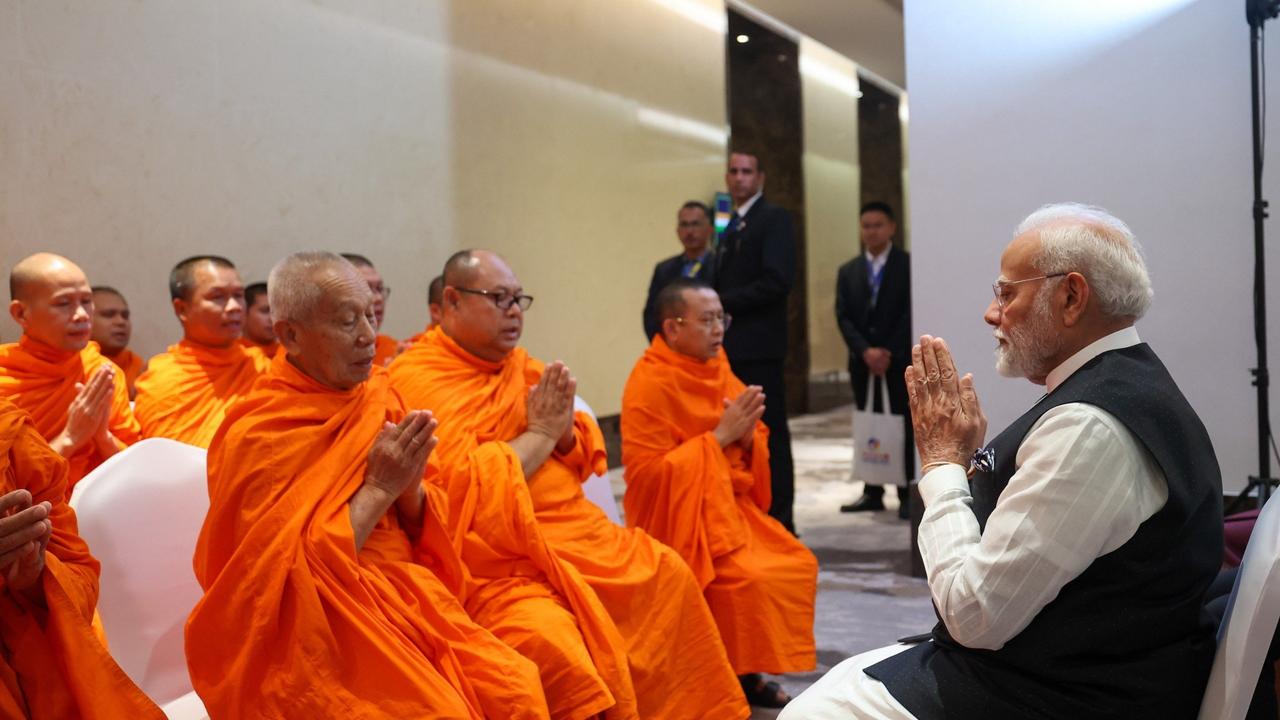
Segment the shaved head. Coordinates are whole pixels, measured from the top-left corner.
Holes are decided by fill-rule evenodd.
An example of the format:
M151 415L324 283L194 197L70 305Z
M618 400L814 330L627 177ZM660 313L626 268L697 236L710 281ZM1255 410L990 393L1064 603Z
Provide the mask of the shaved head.
M345 259L358 268L368 267L373 269L374 265L366 256L354 253L341 253L341 257Z
M655 300L655 304L660 322L670 318L680 317L684 314L688 303L688 297L687 292L691 290L705 290L711 288L705 283L697 280L686 278L677 278L662 288Z
M353 265L341 255L324 251L297 252L286 257L276 264L270 273L267 284L268 298L273 323L306 321L319 304L322 294L317 280L324 275L333 274L358 273Z
M218 268L235 269L234 264L225 257L210 255L197 255L185 259L176 264L172 270L169 279L169 289L172 300L190 300L192 292L196 285L195 273L197 268L207 263Z
M441 276L443 284L447 286L468 286L473 282L481 263L481 255L488 252L481 250L462 250L451 255L446 262Z
M444 284L443 275L438 275L430 281L428 292L428 303L438 305L441 303Z
M72 271L84 277L83 271L66 257L44 252L31 255L15 264L10 273L10 297L12 301L23 301L29 299L30 295L39 285L47 280L50 274L65 271Z
M94 308L92 288L82 270L65 257L50 253L37 253L17 262L10 274L11 303L9 307L10 315L28 337L56 349L71 352L83 350L90 340Z

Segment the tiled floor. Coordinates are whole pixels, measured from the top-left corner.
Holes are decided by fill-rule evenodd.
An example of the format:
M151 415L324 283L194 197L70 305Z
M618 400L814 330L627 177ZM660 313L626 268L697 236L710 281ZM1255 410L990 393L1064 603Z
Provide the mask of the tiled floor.
M841 514L837 507L860 495L861 485L848 480L852 452L850 420L852 410L848 407L791 419L796 475L795 520L802 540L821 561L814 630L818 649L818 666L814 672L775 678L795 696L833 665L852 655L894 642L897 638L927 631L936 620L925 582L908 576L909 525L896 517L896 504L887 496L891 510L879 513ZM621 468L610 473L619 500L624 486ZM777 712L757 709L752 718L774 718Z

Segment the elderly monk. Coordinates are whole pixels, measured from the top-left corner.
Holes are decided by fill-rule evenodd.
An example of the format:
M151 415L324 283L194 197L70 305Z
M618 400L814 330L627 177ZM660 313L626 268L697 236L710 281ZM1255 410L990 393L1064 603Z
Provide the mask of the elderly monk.
M383 324L386 302L391 293L391 288L385 285L383 278L370 260L365 256L353 253L343 253L342 256L354 265L363 276L375 298L375 330L380 330ZM375 346L375 365L386 366L401 352L400 344L393 338L384 334L378 334Z
M273 357L279 346L275 337L271 317L266 283L260 282L248 285L245 289L245 316L242 336L238 343L247 348L257 348L268 358Z
M353 718L546 718L548 713L535 666L470 620L458 601L465 575L437 514L437 498L427 499L422 481L436 423L428 411L408 411L390 388L386 371L373 364L373 296L359 272L337 254L312 252L288 256L272 270L268 284L276 334L285 348L247 398L233 408L210 446L208 460L210 509L198 542L194 565L205 594L187 622L186 650L192 682L214 718L348 717Z
M0 649L0 717L50 719L75 718L112 720L120 718L163 720L164 714L126 677L99 640L91 624L97 599L99 566L78 534L75 512L65 503L67 462L49 447L24 411L0 397Z
M151 359L148 371L139 378L135 412L145 437L165 437L199 447L207 447L230 406L240 399L270 363L259 349L247 349L238 343L244 320L244 287L233 264L224 258L216 256L195 256L179 262L171 271L169 285L173 309L183 328L183 339L163 353Z
M66 258L48 253L37 253L17 263L10 273L10 315L24 332L18 342L0 346L0 394L30 414L38 431L60 455L68 459L67 495L77 481L111 455L142 437L131 409L123 372L101 354L96 343L90 342L94 298L89 282L80 268Z
M812 553L767 512L770 502L768 431L761 421L766 400L758 386L746 387L731 371L721 345L729 320L715 291L697 280L675 279L656 295L655 308L661 331L632 370L624 391L621 420L627 488L624 501L628 525L640 527L682 555L698 579L750 703L779 708L789 699L776 683L765 683L759 672L782 673L813 670L816 663L813 624L818 564Z
M136 396L136 379L146 368L146 361L127 347L131 337L131 312L124 296L117 289L107 286L94 286L92 290L94 303L94 313L91 336L91 340L98 343L101 353L123 371L131 400Z
M582 493L581 482L606 468L603 437L589 415L572 410L576 382L560 362L546 367L518 347L524 312L532 301L504 259L487 251L464 251L453 255L445 266L442 323L397 359L392 370L393 384L411 405L432 407L441 419L441 447L435 460L453 503L471 484L487 482L492 473L502 472L528 485L538 527L557 557L570 563L597 594L625 642L630 673L642 718L743 718L749 713L696 580L676 553L639 530L618 527ZM471 528L485 543L502 528L488 516L502 517L486 506ZM511 459L501 466L485 459L497 454ZM468 563L473 574L492 572Z

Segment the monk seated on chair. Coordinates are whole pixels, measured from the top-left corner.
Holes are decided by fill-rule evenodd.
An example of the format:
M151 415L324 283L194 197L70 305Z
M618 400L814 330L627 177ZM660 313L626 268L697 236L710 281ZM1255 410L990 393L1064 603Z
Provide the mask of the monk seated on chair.
M526 480L539 530L556 556L570 563L599 597L626 645L628 663L641 718L742 718L750 714L697 581L679 555L639 530L619 527L583 495L582 482L607 469L602 434L588 414L572 411L576 382L562 362L546 366L519 347L524 313L532 301L507 263L494 253L478 250L457 252L445 265L441 323L396 360L392 369L393 384L411 406L432 407L441 420L441 447L436 461L453 497L456 489L476 481L493 466L476 464L498 447L507 459L504 471Z
M0 717L56 720L61 718L163 720L164 715L119 668L100 641L91 623L97 601L99 566L78 534L75 513L65 502L67 462L49 447L26 413L4 398L0 398L0 649Z
M768 513L771 489L768 458L768 430L760 420L767 402L758 386L746 387L731 371L721 345L729 321L714 290L697 280L676 279L657 294L654 311L661 329L632 371L624 391L621 419L626 486L624 501L628 525L641 528L682 555L698 579L749 701L754 705L781 707L789 699L776 683L764 681L759 674L809 671L817 665L813 625L818 564L812 553Z
M139 378L135 412L145 437L164 437L200 447L207 447L229 407L241 398L269 364L268 358L258 349L245 348L238 342L244 322L244 287L234 266L224 258L213 256L195 256L179 262L171 272L169 286L174 312L183 328L183 339L150 361L148 371Z
M139 427L131 410L124 374L100 353L98 345L90 341L94 305L92 289L83 271L68 259L49 253L37 253L15 264L10 275L10 315L24 332L18 342L0 345L0 394L31 415L36 428L53 449L69 461L66 489L68 497L75 482L122 448L140 439Z
M194 566L205 594L191 614L186 629L186 652L192 682L213 718L545 718L549 716L535 666L473 622L457 600L467 579L439 516L444 499L427 495L422 480L437 423L428 411L408 411L391 388L385 369L374 366L373 296L357 269L336 254L311 252L288 256L272 270L268 283L276 334L285 349L242 402L233 407L210 445L208 459L210 509L197 544Z

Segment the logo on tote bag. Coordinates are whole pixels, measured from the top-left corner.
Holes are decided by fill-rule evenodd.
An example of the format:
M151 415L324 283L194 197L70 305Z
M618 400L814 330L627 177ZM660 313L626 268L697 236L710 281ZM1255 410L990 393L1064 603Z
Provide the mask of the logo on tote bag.
M861 454L861 460L866 463L876 465L887 465L890 463L891 455L887 450L881 450L881 443L878 437L870 437L866 443Z

